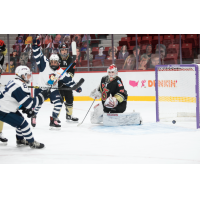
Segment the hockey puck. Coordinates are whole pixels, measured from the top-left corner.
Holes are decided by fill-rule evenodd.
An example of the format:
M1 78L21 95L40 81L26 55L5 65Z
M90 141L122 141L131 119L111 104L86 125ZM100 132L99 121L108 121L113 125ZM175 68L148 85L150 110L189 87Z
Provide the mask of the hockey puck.
M174 120L171 122L174 124L177 122Z

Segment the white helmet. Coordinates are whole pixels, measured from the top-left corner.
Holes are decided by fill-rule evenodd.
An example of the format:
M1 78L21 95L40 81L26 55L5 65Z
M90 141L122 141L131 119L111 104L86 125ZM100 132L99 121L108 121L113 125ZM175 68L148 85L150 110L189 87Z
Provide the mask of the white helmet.
M118 72L116 66L113 64L112 64L108 67L107 71L109 78L115 78L118 74ZM109 74L109 72L115 72L113 74Z
M26 81L24 82L29 83L30 82L27 78L28 73L30 75L32 75L32 73L28 67L27 66L23 66L21 65L17 67L15 71L15 73L19 79L20 78L22 81ZM24 77L21 76L24 75Z
M52 54L49 59L50 61L50 66L53 70L57 70L59 67L59 56L56 54ZM57 61L57 65L51 65L51 61L53 60Z

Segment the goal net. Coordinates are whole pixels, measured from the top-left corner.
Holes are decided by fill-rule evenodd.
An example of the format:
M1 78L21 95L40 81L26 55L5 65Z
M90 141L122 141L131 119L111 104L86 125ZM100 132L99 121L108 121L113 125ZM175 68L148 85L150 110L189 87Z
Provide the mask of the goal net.
M192 121L196 121L196 127L198 128L200 127L199 118L199 66L195 64L189 65L160 65L156 66L155 71L155 79L156 101L156 122L163 121L185 121L187 122Z

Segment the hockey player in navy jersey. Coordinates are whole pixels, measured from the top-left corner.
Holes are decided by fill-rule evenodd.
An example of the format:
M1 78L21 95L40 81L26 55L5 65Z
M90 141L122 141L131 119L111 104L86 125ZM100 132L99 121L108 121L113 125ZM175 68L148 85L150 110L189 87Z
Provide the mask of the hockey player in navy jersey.
M29 145L31 148L35 148L39 149L44 147L44 144L35 141L32 132L28 123L23 116L18 110L20 105L22 107L23 113L26 113L28 117L31 117L34 112L32 109L43 104L44 100L48 98L50 94L49 90L45 90L40 93L34 98L31 97L29 87L28 89L27 82L28 84L31 77L31 73L29 68L25 66L18 66L15 71L16 77L15 79L9 81L4 89L0 94L0 120L7 123L16 128L16 132L17 146L25 145Z
M49 59L49 60L43 55L41 50L40 47L40 40L36 37L33 41L33 46L32 46L34 58L36 59L36 63L38 67L39 71L39 86L42 87L47 87L47 85L51 85L55 83L54 87L58 87L58 83L56 82L58 78L62 73L64 70L60 68L59 58L57 54L52 54ZM58 129L62 128L60 124L58 124L59 120L58 118L60 111L61 110L63 101L58 90L53 89L51 90L50 101L54 104L54 108L52 114L50 118L50 129L54 128ZM65 85L69 87L74 87L75 83L72 78L68 73L65 73L60 79L60 83L61 81L63 85ZM36 125L36 116L40 108L40 106L39 106L34 110L36 114L36 115L32 117L32 126L35 127ZM36 94L42 90L39 89L35 90L35 95L38 95ZM54 75L54 82L50 80L52 76L52 74ZM77 90L77 92L81 92L82 90L80 86Z
M0 76L1 78L1 74L3 70L4 58L7 52L6 46L4 42L5 41L0 40ZM3 124L4 124L1 120L0 123L0 141L4 143L7 143L8 139L7 141L7 138L4 137L2 132L3 128Z

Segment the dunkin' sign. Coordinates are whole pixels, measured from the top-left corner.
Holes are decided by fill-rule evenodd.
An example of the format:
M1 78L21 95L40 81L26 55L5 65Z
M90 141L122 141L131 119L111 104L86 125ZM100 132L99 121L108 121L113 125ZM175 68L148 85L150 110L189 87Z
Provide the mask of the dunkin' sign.
M139 81L138 79L138 81L130 80L129 82L129 86L130 85L133 87L138 87L142 88L151 87L155 87L155 80L147 80L149 81L143 80ZM158 86L161 87L175 87L173 88L177 87L177 80L159 80L158 82Z

